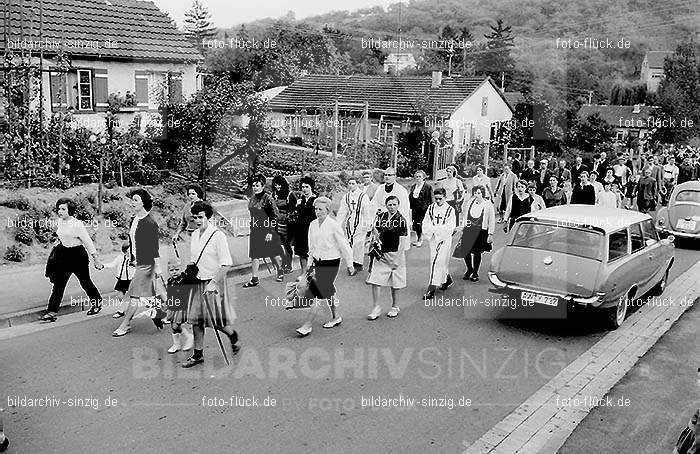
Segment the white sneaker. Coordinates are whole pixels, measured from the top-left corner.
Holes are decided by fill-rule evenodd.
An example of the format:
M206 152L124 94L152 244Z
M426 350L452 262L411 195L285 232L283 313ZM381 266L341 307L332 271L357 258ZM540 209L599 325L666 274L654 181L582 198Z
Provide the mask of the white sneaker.
M324 324L323 327L328 329L340 325L342 322L342 317L339 316L334 319Z
M370 320L376 320L379 316L381 314L381 310L380 306L375 306L371 313L367 316L367 319Z
M392 307L387 314L387 317L393 318L397 317L400 310L400 308L398 307Z
M184 340L182 343L182 350L184 351L188 351L192 349L193 348L194 338L193 334L189 332L185 329L183 327L182 334L182 338L183 336Z
M415 243L416 248L417 247L421 247L422 245L422 240L421 240Z
M172 335L173 341L173 345L166 351L170 354L176 353L176 352L180 350L181 344L181 335L178 333L173 333Z

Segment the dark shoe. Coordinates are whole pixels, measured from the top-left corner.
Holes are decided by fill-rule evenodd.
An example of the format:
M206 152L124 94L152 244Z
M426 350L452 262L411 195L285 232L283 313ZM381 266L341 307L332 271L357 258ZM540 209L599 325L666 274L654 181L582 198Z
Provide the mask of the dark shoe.
M151 319L158 330L162 330L164 326L163 319L157 318Z
M275 280L277 281L275 282L284 282L284 276L283 272L278 274Z
M0 452L5 452L7 449L9 445L9 439L6 435L5 438L3 442L1 443L0 444Z
M233 355L236 355L240 350L240 346L236 345L238 341L238 335L236 331L234 330L232 334L228 336L230 341Z
M252 279L244 284L243 283L243 288L249 288L257 286L259 283L259 279L257 278L250 278Z
M283 267L283 272L284 274L288 274L292 273L292 269L291 265L288 265Z
M469 272L465 272L462 279L465 280L469 280L471 276L472 273L468 271Z
M112 318L113 318L117 319L123 317L125 315L123 311L117 311L113 314Z
M440 286L440 290L444 291L446 290L452 285L453 281L450 275L448 273L447 278L445 283L444 283Z
M362 271L363 269L363 265L355 262L354 264L353 262L353 267L354 267L356 271Z
M181 367L184 368L190 368L196 365L203 363L204 361L203 357L199 358L198 359L193 356L191 356L183 363Z
M473 274L470 279L471 281L475 282L479 281L479 278L477 274Z
M57 316L55 313L49 312L44 315L44 316L40 318L40 321L49 322L56 322L57 320Z
M428 300L433 298L435 293L435 286L433 286L431 285L423 296L423 300Z
M88 311L85 314L89 316L98 314L102 309L102 304L98 304L96 305L92 305Z

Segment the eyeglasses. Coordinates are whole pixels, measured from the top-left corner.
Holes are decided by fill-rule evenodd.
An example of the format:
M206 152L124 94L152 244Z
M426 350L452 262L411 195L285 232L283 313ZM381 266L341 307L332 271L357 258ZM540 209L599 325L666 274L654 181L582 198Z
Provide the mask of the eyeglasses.
M434 198L436 202L438 201L442 201L443 199L443 197L436 197Z
M395 176L395 174L391 174L387 173L387 174L384 175L386 176Z

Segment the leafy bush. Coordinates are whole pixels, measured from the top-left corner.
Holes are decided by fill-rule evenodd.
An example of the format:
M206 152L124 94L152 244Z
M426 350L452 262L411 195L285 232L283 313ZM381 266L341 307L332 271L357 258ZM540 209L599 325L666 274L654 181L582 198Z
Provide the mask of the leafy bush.
M6 250L4 256L5 260L13 262L21 262L26 260L28 254L21 245L14 244L9 246Z
M103 217L111 222L114 226L125 229L130 227L129 223L131 216L127 211L127 207L116 206L116 203L115 206L111 206L103 210Z
M0 201L0 205L9 208L16 209L24 211L28 210L30 207L30 202L28 198L22 197L18 197L16 198L12 198Z
M94 218L96 210L86 197L76 197L74 200L76 204L76 210L74 216L78 219L84 222L90 221Z
M28 215L22 215L18 220L18 225L15 231L14 239L19 243L29 246L33 244L34 240L33 221Z

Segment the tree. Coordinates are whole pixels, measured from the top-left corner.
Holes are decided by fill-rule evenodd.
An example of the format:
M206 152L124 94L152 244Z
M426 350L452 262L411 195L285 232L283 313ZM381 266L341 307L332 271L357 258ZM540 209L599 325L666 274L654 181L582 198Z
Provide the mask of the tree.
M216 30L211 21L211 15L207 9L200 0L194 0L190 9L185 12L184 26L186 35L200 50L204 55L204 41L213 39L216 35Z
M669 143L686 143L691 139L700 137L700 88L700 62L696 55L696 50L692 42L687 42L679 45L672 56L667 57L664 66L665 79L660 84L657 98L659 109L657 114L662 121L661 126L654 135L654 139Z
M613 136L614 127L606 122L597 112L583 119L576 117L572 117L572 122L569 128L569 143L580 150L585 151L593 151L606 144L610 144Z
M476 71L490 76L495 81L500 81L503 72L507 80L511 80L515 69L515 62L511 54L511 49L514 45L514 37L510 26L504 26L503 19L497 19L496 26L490 25L491 33L485 34L486 42L486 47L480 54Z

